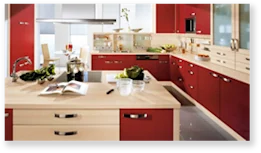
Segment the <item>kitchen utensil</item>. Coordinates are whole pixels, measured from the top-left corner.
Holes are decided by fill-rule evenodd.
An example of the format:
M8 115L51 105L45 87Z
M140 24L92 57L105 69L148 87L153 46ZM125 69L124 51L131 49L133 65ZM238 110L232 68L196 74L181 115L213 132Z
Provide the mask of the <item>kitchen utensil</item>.
M115 90L113 89L112 89L108 91L107 90L106 94L109 94Z

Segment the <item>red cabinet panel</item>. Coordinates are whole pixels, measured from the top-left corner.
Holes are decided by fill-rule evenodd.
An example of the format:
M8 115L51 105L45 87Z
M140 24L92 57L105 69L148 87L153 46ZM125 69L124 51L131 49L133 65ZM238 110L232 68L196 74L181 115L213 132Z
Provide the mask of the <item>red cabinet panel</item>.
M184 14L185 10L185 4L176 4L175 7L176 5L175 10L176 10L175 12L176 16L175 14L176 17L175 22L175 29L176 27L175 32L178 33L185 33L185 12Z
M138 66L144 68L142 69L147 70L155 77L156 77L157 80L157 72L158 72L157 68L158 64L158 60L137 60L136 62L136 66L137 64Z
M215 115L215 116L220 117L220 83L219 74L217 73L201 67L199 67L198 70L199 75L198 80L198 102Z
M223 121L238 133L242 135L245 139L249 140L249 126L250 126L249 122L250 116L249 111L250 113L249 100L249 85L222 75L221 80L222 78L220 85L220 117L222 121Z
M170 73L171 81L181 89L185 91L184 80L182 75L181 74L180 68L181 70L183 65L182 61L184 61L175 57L171 56L170 71Z
M5 109L5 141L12 141L13 139L13 113L12 109Z
M16 71L23 70L33 70L34 68L34 4L11 4L10 7L10 72L12 72L12 65L15 61L17 59L20 57L27 56L31 59L32 63L31 65L26 65L22 67L17 67Z
M210 4L197 4L196 11L196 33L199 34L210 34L210 25L211 27L210 22Z
M176 32L174 31L175 17L174 12L175 14L175 4L156 4L156 33L172 33Z
M169 59L169 55L160 55L159 58L157 69L158 70L156 76L157 80L160 81L169 81L170 79L170 68Z
M173 140L173 109L121 109L120 112L120 140L140 141L141 140L148 141L152 140L156 141L161 140L165 141L168 140ZM131 117L138 117L134 115L139 115L137 116L142 118L130 118ZM147 114L147 117L143 118L145 114L145 117Z
M188 62L184 62L184 72L185 70L184 74L185 90L193 99L198 100L198 66L197 66L193 64Z

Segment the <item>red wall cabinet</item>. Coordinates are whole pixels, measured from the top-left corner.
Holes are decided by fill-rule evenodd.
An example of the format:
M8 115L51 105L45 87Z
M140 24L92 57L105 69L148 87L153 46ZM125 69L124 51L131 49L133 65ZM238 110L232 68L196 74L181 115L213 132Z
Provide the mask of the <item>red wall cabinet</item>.
M20 57L27 56L31 59L32 63L31 65L26 65L22 67L17 67L16 71L23 70L33 70L34 68L34 4L10 4L10 73L12 73L12 66L16 59Z
M221 76L220 91L220 117L223 122L224 122L238 133L247 140L249 140L249 136L250 116L250 106L249 101L250 96L249 85L225 76Z
M209 36L210 32L210 28L211 30L210 25L211 27L210 22L210 4L196 4L196 33L199 34L208 34Z
M156 33L174 33L175 31L175 14L174 16L175 10L175 4L156 4Z
M219 96L220 88L220 81L219 74L217 73L201 67L199 67L198 70L199 75L198 80L198 102L215 115L215 116L220 117L220 94Z
M157 141L161 140L164 141L169 140L173 140L173 109L121 109L120 112L120 140L123 141Z
M5 141L12 141L13 139L13 110L11 109L5 109Z
M185 10L185 4L176 4L175 7L175 18L176 16L175 23L175 32L178 33L185 33L185 12L184 14Z

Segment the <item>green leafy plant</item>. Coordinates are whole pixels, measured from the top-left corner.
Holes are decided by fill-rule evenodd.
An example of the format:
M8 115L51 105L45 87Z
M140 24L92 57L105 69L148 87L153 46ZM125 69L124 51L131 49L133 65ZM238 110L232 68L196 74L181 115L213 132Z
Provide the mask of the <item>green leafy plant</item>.
M128 24L128 28L130 32L131 27L130 29L129 18L129 17L128 13L131 11L126 8L122 8L121 13L122 11L122 13L121 17L125 17L126 20Z
M28 72L25 73L20 76L20 80L21 79L25 81L28 81L43 80L53 75L55 75L55 67L53 64L47 67L44 67L39 69Z

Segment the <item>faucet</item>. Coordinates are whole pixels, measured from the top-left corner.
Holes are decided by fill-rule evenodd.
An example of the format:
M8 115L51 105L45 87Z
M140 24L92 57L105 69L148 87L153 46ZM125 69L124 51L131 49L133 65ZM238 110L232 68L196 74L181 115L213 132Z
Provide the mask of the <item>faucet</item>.
M21 57L16 60L13 65L13 71L11 75L10 75L12 78L12 82L16 82L19 77L18 76L16 73L16 67L17 63L21 61L21 60L25 60L28 61L23 64L18 65L20 66L20 67L28 64L32 64L32 63L28 56L24 56L26 57Z

